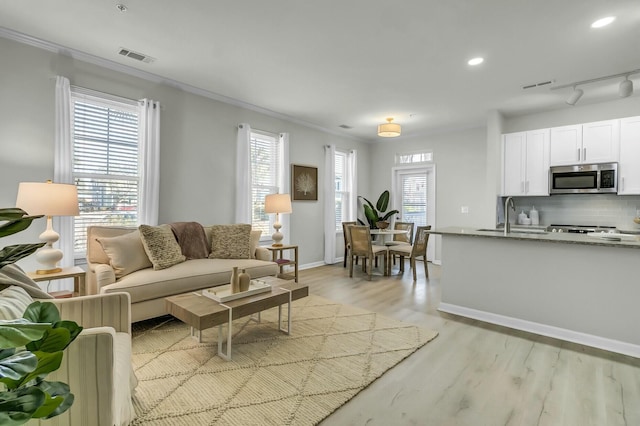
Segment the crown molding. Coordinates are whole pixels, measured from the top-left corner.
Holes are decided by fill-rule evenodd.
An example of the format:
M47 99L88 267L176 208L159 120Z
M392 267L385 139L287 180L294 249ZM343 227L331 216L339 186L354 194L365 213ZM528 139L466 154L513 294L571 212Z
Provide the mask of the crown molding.
M163 77L153 73L122 64L48 41L31 36L0 26L0 37L65 56L105 68L114 71L122 73L155 83L160 83L200 96L227 104L259 113L326 133L362 142L370 142L370 140L364 139L351 135L345 135L336 130L331 129L249 103L213 92L172 79Z

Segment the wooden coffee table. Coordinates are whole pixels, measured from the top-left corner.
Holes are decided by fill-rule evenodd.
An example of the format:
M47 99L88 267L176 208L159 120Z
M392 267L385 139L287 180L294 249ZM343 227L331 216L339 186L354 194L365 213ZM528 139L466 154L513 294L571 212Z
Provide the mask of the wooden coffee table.
M264 277L260 279L270 282L272 291L257 294L225 302L218 302L197 292L188 293L165 298L166 308L169 313L187 324L191 327L192 336L197 337L201 343L201 331L217 325L219 329L218 346L218 355L225 360L231 360L233 320L258 313L265 310L278 306L278 328L286 334L291 334L291 302L298 299L308 296L308 285L297 283L273 277ZM282 307L286 303L288 314L285 328L282 327ZM226 350L223 350L223 325L227 323Z

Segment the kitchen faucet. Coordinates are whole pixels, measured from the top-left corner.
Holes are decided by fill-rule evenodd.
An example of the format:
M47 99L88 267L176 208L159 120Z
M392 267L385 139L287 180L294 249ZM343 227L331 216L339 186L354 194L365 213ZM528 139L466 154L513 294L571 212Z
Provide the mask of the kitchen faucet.
M515 207L514 202L511 196L510 196L505 199L504 213L504 219L505 223L504 228L504 234L505 236L510 233L509 209L509 206L515 213Z

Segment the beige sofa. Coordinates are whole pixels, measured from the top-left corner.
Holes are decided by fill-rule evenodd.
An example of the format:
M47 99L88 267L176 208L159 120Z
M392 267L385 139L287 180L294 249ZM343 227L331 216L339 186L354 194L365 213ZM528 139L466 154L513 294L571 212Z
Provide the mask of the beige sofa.
M136 228L92 226L87 228L87 267L86 288L87 294L100 294L122 292L129 293L131 300L131 321L134 322L167 314L164 298L170 296L209 288L229 283L232 269L235 266L246 270L252 278L277 275L278 265L271 261L271 253L266 249L257 247L257 239L252 242L256 247L251 247L252 259L191 259L162 270L155 270L151 267L138 270L117 278L110 259L97 238L108 238L121 236L129 233L136 232ZM209 243L211 243L211 226L204 226Z

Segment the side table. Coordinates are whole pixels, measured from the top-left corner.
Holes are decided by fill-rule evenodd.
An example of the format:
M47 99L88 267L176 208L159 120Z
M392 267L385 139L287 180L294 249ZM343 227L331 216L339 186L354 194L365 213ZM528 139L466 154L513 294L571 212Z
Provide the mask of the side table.
M285 266L292 265L294 266L294 277L296 284L298 281L298 269L299 265L298 256L298 245L284 245L280 246L262 246L272 252L272 261L278 264L279 270L278 278L282 278L288 276L282 272ZM284 250L294 250L294 259L289 259L283 258L283 254Z
M35 271L31 272L27 272L27 274L33 281L38 282L56 280L70 278L74 278L74 291L72 295L69 291L50 292L51 295L57 298L61 298L84 295L86 291L85 286L85 272L81 267L73 266L75 267L62 268L62 271L49 274L37 274Z

